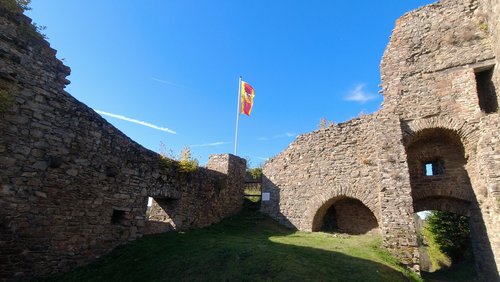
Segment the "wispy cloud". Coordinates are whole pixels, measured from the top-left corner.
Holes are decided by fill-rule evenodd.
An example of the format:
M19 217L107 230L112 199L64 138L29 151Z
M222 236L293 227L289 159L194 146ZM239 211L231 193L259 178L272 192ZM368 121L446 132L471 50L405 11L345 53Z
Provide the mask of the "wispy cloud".
M294 137L298 134L287 132L286 133L275 135L270 138L268 137L262 137L258 138L258 141L268 141L272 139L274 139L287 138Z
M191 145L190 147L204 147L219 146L229 144L229 142L217 141L219 142L217 142L202 144Z
M293 137L297 134L287 132L286 133L275 135L271 138L276 139L289 137Z
M257 159L265 161L269 160L269 158L267 157L256 157Z
M173 86L178 87L185 88L185 86L178 84L176 84L176 83L161 79L153 77L150 79L159 83Z
M366 84L359 84L352 90L349 93L344 99L348 101L358 102L362 104L367 102L368 101L376 99L378 96L375 94L368 92L367 93L364 89Z
M158 130L173 134L177 134L176 132L170 129L165 127L161 127L150 123L134 119L120 115L106 112L98 110L93 110L96 112L102 115L107 116L137 124L152 128Z

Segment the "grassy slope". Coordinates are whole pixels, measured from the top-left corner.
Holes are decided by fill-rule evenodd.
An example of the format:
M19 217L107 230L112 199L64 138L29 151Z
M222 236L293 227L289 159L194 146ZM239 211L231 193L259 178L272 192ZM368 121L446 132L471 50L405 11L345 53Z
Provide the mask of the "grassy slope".
M255 212L245 211L241 214L209 228L180 233L172 233L148 236L125 246L118 247L108 255L85 267L63 276L50 278L50 280L75 281L205 281L286 281L403 281L419 279L414 275L409 278L410 273L397 265L396 261L380 248L380 237L371 235L345 237L322 233L293 232L280 226L270 219Z

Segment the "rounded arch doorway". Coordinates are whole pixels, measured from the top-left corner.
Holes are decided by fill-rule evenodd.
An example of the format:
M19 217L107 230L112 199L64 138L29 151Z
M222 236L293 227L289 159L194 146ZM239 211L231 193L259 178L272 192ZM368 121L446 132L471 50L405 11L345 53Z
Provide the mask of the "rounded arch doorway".
M345 233L355 235L371 233L380 233L379 226L376 217L370 209L359 200L344 196L340 196L331 199L322 205L315 214L313 221L312 231L334 232Z

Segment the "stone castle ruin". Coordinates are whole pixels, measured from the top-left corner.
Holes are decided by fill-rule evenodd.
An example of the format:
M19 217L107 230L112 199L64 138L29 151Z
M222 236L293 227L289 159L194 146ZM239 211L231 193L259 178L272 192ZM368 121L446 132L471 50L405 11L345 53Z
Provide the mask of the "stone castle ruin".
M483 280L499 281L500 257L500 122L498 99L500 91L500 2L496 0L442 0L406 14L398 20L381 62L382 87L384 98L382 108L376 113L300 136L285 150L264 165L263 193L269 193L271 200L263 202L261 210L287 226L301 230L316 231L332 226L349 233L380 232L386 245L406 264L418 270L419 257L413 213L429 210L447 211L470 217L471 238L478 272ZM427 166L433 173L426 173Z
M0 5L0 96L1 100L0 125L0 280L13 277L26 278L67 271L103 255L116 246L136 239L146 234L208 226L238 212L242 207L246 161L231 155L212 155L206 168L199 168L193 172L181 172L175 161L166 161L157 154L144 148L131 140L89 108L64 91L70 69L55 58L56 53L30 24L30 19L19 13L15 13ZM154 198L150 218L146 216L148 197Z
M500 118L498 110L500 41L500 3L496 0L443 0L405 15L398 20L381 64L384 104L378 112L298 137L287 149L266 163L264 168L263 191L271 197L262 203L261 211L293 229L314 231L330 226L354 234L372 232L382 234L385 246L393 251L405 264L417 270L419 257L413 213L425 210L443 210L469 216L474 251L477 268L483 280L497 281L500 267ZM56 53L31 25L29 18L0 4L0 279L27 278L66 271L93 260L114 248L146 234L208 226L239 211L242 206L245 169L245 161L233 155L212 155L207 167L191 172L179 171L175 162L166 162L157 154L135 143L86 106L64 91L70 69L54 57ZM155 199L150 216L146 215L148 196ZM433 168L430 176L425 173L425 166Z

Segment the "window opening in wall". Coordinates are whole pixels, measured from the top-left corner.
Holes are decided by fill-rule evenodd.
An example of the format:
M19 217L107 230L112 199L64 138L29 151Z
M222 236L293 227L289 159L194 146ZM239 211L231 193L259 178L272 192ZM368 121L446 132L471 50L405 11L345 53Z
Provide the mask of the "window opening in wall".
M425 166L426 171L426 175L428 176L432 176L433 175L432 166L433 168L432 163L427 163Z
M151 215L151 208L152 210L153 200L154 200L152 197L148 197L147 207L146 212L146 220L150 220L149 219Z
M498 111L498 102L497 98L494 84L492 80L493 74L493 66L483 69L476 70L475 74L476 82L479 104L481 110L486 113L492 113Z
M125 218L125 211L119 210L115 210L114 208L111 220L112 224L122 224L124 222Z
M425 175L428 176L432 176L436 175L443 174L444 170L444 166L442 161L438 160L433 160L435 161L429 161L424 163L425 171Z

